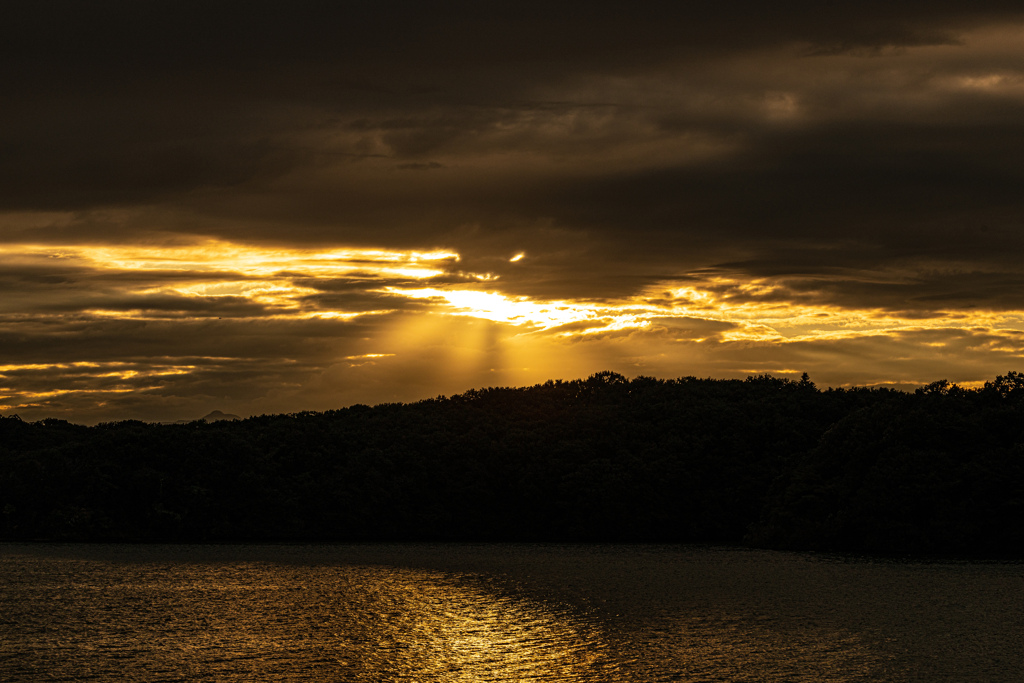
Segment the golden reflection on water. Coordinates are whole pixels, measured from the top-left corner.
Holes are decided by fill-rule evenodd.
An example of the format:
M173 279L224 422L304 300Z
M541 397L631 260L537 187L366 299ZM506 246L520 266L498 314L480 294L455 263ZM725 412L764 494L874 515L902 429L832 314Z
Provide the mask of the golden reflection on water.
M305 681L454 683L487 682L657 683L664 681L773 681L850 683L854 681L1019 681L1023 670L1019 648L1018 611L1005 604L1006 587L1019 585L1020 570L928 569L812 562L798 555L683 550L641 552L631 548L508 549L434 547L389 549L194 548L15 546L0 547L0 680L191 681ZM968 616L947 600L967 590L979 611ZM369 556L397 552L417 567L377 561ZM246 559L226 555L244 551Z
M0 563L0 577L7 585L0 598L16 598L17 608L8 620L0 619L0 680L152 680L165 678L228 681L270 680L465 683L481 681L627 681L597 621L571 606L523 597L476 576L381 566L296 567L259 563L138 566L35 561L21 567L22 577L11 576L12 565ZM11 586L19 586L20 595L11 595Z
M390 570L385 583L370 582L375 611L366 616L370 623L363 633L366 640L354 646L362 655L347 663L356 680L423 680L444 683L465 683L480 681L620 681L619 668L600 629L564 605L550 605L482 589L473 582L464 583L423 571Z

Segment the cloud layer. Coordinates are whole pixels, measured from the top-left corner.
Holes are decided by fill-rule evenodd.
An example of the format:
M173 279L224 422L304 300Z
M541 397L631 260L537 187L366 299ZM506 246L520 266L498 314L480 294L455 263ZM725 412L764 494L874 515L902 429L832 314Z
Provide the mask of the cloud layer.
M1024 187L1024 14L1016 3L775 3L765 7L725 2L706 8L520 3L348 3L34 2L6 7L0 46L5 105L0 111L0 405L26 417L179 419L219 408L242 414L412 399L484 385L530 382L614 369L626 374L740 376L752 372L810 373L819 384L977 382L1019 366L1023 309Z

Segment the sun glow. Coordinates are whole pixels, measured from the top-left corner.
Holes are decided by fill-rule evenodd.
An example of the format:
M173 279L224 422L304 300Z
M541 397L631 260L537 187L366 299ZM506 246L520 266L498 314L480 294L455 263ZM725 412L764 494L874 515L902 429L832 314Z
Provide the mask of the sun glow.
M0 244L0 255L5 263L49 273L71 273L65 278L104 294L85 296L78 314L93 318L168 319L196 318L325 320L344 321L405 310L410 300L429 304L423 311L481 319L521 329L520 333L547 333L563 339L584 338L607 333L657 329L663 321L685 318L728 325L716 338L725 341L777 341L884 332L903 328L912 323L881 310L853 310L810 300L803 303L776 280L708 276L698 281L657 283L634 295L599 301L533 298L494 290L498 276L490 273L466 273L457 269L461 256L454 250L391 250L375 248L288 249L205 239L192 245L147 246ZM913 322L914 327L965 325L965 320L953 321L951 313ZM986 326L1008 323L1008 316L974 314L970 319ZM62 284L49 291L62 301L73 299L74 290ZM50 315L44 306L34 315L37 321ZM526 252L518 252L509 261L522 261ZM436 277L447 280L443 286L431 285ZM7 308L8 316L22 315L16 308Z
M198 367L193 364L177 364L173 365L145 364L130 362L111 361L107 362L33 363L17 364L7 364L0 367L0 378L20 374L43 373L59 371L69 374L81 374L93 377L106 377L124 379L131 379L141 377L158 377L188 374Z
M122 395L157 390L167 381L187 377L197 370L197 366L191 363L169 364L151 364L119 361L101 362L81 362L7 364L0 366L0 410L18 410L78 396ZM61 377L62 387L52 388L52 377Z
M536 301L523 297L514 297L495 292L464 290L445 290L432 288L410 289L388 288L388 293L420 299L432 299L445 306L448 314L483 319L523 327L530 331L543 331L580 323L592 323L569 332L561 332L563 336L594 333L611 330L646 327L650 322L639 319L636 315L615 310L613 306L589 304L562 300Z
M704 273L664 279L619 297L581 299L516 294L516 278L467 271L453 250L285 249L206 240L191 246L151 247L0 245L0 273L24 285L0 301L0 331L16 337L35 333L41 339L39 355L26 347L0 365L0 409L34 412L83 405L100 406L106 394L114 405L129 395L166 396L170 406L193 385L204 393L234 377L273 376L282 395L378 382L378 377L419 377L459 391L483 383L523 384L555 377L584 376L598 367L657 374L674 374L687 363L704 363L708 371L794 374L799 368L793 361L761 358L786 348L813 358L824 348L884 348L891 363L918 351L942 358L965 352L1010 358L1024 357L1024 317L1019 311L943 310L919 312L911 318L883 308L854 308L832 303L815 282ZM110 361L109 349L122 341L126 355L140 360ZM45 355L47 345L74 349L72 358Z
M120 304L107 309L93 297L82 313L99 317L143 318L166 317L176 308L167 301L180 301L184 309L203 315L190 301L203 300L209 304L211 316L247 317L290 316L298 318L345 319L382 311L356 311L327 308L311 300L324 292L324 284L353 282L422 281L448 274L461 257L449 249L428 251L342 248L334 249L287 249L238 244L219 240L207 240L191 245L170 247L14 244L0 245L0 255L7 264L29 267L44 272L71 272L75 279L101 284L106 296ZM224 310L224 305L234 302L250 305L248 310ZM489 278L487 274L472 276L479 280ZM124 299L138 304L123 306Z
M140 286L131 291L137 294L175 292L184 295L217 296L245 295L256 291L287 290L294 296L301 296L315 290L303 290L293 283L300 279L358 277L388 279L427 279L448 273L448 265L459 262L459 255L451 251L404 251L373 249L286 249L237 244L218 240L208 240L187 246L154 247L148 246L73 246L26 244L0 245L0 255L6 262L43 268L84 269L100 275L119 273L141 282L148 278L158 283L150 287ZM173 278L175 285L166 284Z
M194 245L164 247L102 246L49 247L30 245L17 248L20 253L33 249L38 253L52 252L49 256L67 259L80 259L108 269L163 271L231 271L254 277L273 276L293 269L308 275L334 275L361 271L406 277L430 277L442 274L444 270L431 265L438 262L459 260L458 254L450 251L403 251L376 249L286 249L239 244L217 240L207 240ZM6 254L10 249L0 247L0 254Z

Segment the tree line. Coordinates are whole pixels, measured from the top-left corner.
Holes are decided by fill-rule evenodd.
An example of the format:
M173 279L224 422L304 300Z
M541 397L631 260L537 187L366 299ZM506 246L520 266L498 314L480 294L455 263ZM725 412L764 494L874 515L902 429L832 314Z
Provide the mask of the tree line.
M604 371L583 380L550 382L523 388L488 388L409 404L357 405L337 410L172 425L122 421L88 427L53 419L29 423L14 417L0 418L0 539L145 542L312 541L578 541L725 543L764 547L882 553L928 553L1020 557L1024 553L1024 375L1014 372L971 390L941 380L911 394L884 388L819 389L811 382L756 375L743 380L628 378Z

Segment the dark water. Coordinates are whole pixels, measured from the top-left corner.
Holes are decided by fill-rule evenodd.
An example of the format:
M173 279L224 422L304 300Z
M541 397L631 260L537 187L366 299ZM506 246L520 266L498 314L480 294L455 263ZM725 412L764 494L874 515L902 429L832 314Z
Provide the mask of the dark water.
M428 545L293 546L81 546L0 544L0 681L418 681L429 682L524 681L649 682L660 681L1024 681L1024 564L884 562L789 553L665 546Z

